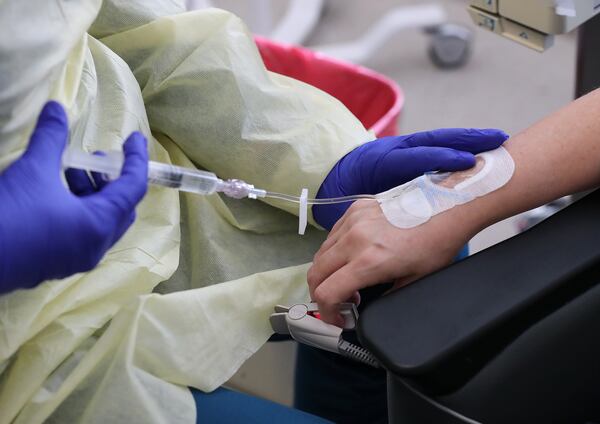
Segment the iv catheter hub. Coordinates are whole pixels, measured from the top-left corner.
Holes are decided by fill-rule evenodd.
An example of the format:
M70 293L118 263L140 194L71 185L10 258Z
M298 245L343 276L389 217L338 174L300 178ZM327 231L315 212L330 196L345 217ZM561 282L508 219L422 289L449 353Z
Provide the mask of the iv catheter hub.
M238 179L229 179L225 181L221 180L221 184L217 189L217 191L222 192L229 197L240 199L247 197L253 199L262 198L266 197L267 193L266 191L261 189L257 189L252 185Z

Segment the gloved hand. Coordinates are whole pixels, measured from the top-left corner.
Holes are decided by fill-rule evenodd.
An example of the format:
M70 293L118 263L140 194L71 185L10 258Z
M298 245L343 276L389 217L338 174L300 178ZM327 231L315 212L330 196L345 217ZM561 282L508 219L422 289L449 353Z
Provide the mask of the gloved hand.
M470 168L475 164L475 154L498 148L509 136L502 131L495 129L440 129L403 136L382 138L361 145L342 158L329 173L318 191L317 198L330 198L361 194L378 194L416 178L425 173L433 171L458 171ZM312 210L315 221L329 231L351 205L351 202L332 205L315 205Z
M95 267L108 249L120 238L135 219L135 207L145 194L147 186L148 160L145 137L139 133L133 133L124 144L125 161L120 178L107 184L95 175L96 184L95 188L84 171L68 170L66 174L72 193L61 182L61 157L66 144L68 133L67 117L61 105L55 102L48 102L42 110L28 146L22 157L0 174L0 292L4 293L15 289L32 287L47 279L63 278L78 272L88 271Z

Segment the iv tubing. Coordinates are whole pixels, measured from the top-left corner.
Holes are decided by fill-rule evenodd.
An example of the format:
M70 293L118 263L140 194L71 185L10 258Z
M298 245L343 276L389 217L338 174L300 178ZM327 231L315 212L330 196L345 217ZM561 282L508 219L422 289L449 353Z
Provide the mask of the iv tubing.
M358 200L375 200L378 198L374 195L360 194L362 195L355 195L332 198L328 198L322 199L311 198L307 199L307 204L316 205L323 205L343 203L350 202ZM265 197L268 198L277 199L295 203L300 203L300 197L291 195L274 192L267 191Z
M262 190L240 180L221 180L213 173L156 162L149 161L149 183L202 195L206 195L221 191L227 196L240 199L245 197L254 198L271 198L295 203L299 203L304 200L297 196ZM75 148L68 148L63 155L63 166L99 172L107 175L109 179L117 178L120 174L123 162L123 152L109 152L102 156L93 155ZM310 198L306 199L306 205L323 205L343 203L366 199L371 200L376 200L377 196L362 194L334 198L320 199Z

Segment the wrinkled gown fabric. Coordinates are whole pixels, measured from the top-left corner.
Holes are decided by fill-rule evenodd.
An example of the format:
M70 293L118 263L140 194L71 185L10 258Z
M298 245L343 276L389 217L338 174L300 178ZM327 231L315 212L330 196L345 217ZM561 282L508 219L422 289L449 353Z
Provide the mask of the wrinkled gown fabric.
M269 316L274 305L306 300L306 267L325 235L313 226L304 237L297 236L296 206L272 202L228 200L217 195L200 197L152 187L138 208L136 222L93 271L0 297L0 423L72 422L193 423L197 414L188 386L210 392L226 381L270 336ZM84 1L34 0L0 0L0 170L21 155L40 110L49 98L64 104L70 120L70 143L86 150L120 150L125 137L138 129L148 137L150 159L209 170L224 178L240 178L268 190L297 194L305 186L314 194L335 162L356 146L374 137L336 99L306 84L266 71L250 35L239 19L229 13L215 9L184 13L184 3L134 0Z

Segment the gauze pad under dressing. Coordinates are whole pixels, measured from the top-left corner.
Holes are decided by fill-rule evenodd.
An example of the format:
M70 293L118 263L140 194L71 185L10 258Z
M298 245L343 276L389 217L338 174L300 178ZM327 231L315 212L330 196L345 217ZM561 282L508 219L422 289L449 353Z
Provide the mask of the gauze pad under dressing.
M431 217L454 207L468 202L501 188L511 179L515 168L514 162L506 149L501 147L494 150L476 155L476 165L472 168L461 172L427 174L376 196L382 210L389 222L393 225L400 228L411 228L427 222Z

